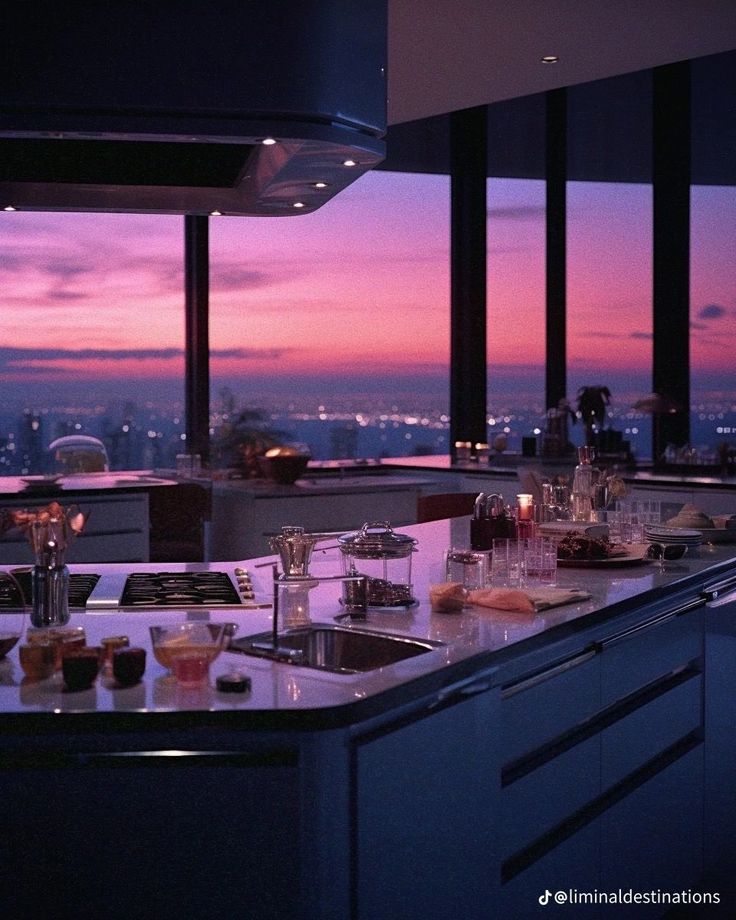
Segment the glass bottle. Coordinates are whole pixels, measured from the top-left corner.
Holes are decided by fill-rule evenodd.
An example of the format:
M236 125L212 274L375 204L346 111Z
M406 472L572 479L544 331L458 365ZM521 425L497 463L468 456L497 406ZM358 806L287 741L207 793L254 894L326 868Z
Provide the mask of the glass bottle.
M590 522L593 516L592 509L594 474L592 464L595 454L594 448L588 446L578 447L578 464L575 468L573 479L571 500L572 506L572 520L580 522Z

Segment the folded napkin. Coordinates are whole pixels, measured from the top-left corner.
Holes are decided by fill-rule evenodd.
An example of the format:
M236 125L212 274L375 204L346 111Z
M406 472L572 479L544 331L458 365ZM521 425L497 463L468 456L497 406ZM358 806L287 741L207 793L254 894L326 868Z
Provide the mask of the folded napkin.
M469 592L468 599L470 604L504 610L532 613L558 606L590 598L590 593L577 589L550 587L540 587L523 590L507 588L491 588L474 590Z

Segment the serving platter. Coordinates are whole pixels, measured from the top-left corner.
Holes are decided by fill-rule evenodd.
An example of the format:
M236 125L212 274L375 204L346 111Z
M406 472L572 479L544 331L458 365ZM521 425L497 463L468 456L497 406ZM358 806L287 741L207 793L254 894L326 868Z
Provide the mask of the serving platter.
M558 567L565 568L602 568L632 566L648 564L653 560L646 555L649 546L648 542L643 544L635 544L615 550L613 554L605 558L584 559L564 558L558 558Z

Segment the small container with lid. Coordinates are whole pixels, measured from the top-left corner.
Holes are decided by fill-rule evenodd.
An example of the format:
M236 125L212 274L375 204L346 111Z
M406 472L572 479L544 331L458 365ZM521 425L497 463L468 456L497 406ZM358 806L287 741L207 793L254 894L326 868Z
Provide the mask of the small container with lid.
M412 594L411 571L412 557L417 541L413 537L394 532L388 522L373 522L364 524L360 530L339 536L338 542L342 556L343 574L351 576L364 575L367 579L367 607L409 607L417 603Z

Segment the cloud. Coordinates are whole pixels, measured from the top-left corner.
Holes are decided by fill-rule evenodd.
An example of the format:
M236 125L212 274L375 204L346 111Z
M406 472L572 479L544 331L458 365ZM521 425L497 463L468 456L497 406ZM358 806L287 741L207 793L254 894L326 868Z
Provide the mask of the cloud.
M178 359L184 358L184 348L97 349L93 348L68 349L56 348L27 348L0 346L0 370L15 369L21 366L29 370L54 365L58 362L81 362L98 360L111 361L156 361ZM229 359L242 360L279 359L292 349L276 348L253 349L245 348L211 349L210 359Z
M78 301L90 299L94 296L90 293L76 291L58 290L51 290L46 293L46 297L51 300L58 301Z
M39 267L47 274L65 281L72 279L96 270L98 266L94 264L88 259L76 259L72 261L65 258L60 258L51 256L50 258L37 260Z
M214 291L230 291L244 289L251 289L266 286L274 282L272 276L264 272L234 265L219 266L215 263L211 268L210 275L210 288Z
M697 314L697 318L703 320L720 319L728 315L728 309L718 304L708 304L702 307L701 307Z
M487 209L487 217L496 219L519 220L537 219L545 216L546 210L545 205L520 205L518 206L507 206L491 207Z

